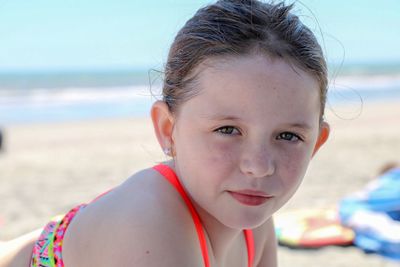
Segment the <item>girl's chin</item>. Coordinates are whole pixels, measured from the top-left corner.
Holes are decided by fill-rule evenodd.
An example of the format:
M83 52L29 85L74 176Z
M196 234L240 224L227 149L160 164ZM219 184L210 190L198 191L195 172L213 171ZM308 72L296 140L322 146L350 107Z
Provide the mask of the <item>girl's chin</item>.
M248 214L250 215L238 217L236 215L235 218L221 218L220 222L226 226L233 229L243 230L244 229L253 229L259 227L271 218L271 214Z

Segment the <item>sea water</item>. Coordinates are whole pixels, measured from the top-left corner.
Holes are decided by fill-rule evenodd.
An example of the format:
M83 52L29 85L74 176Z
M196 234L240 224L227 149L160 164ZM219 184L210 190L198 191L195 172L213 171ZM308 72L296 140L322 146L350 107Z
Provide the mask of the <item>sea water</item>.
M148 115L151 105L160 96L160 74L144 71L131 71L71 72L46 72L24 73L0 73L0 126L13 124L43 122L57 122L108 118L139 117Z
M155 100L160 98L162 75L156 71L139 70L141 71L92 71L36 72L0 73L0 127L13 124L44 122L56 122L110 118L139 117L148 116L151 105ZM333 76L330 82L328 97L328 105L344 104L357 105L361 102L374 101L400 101L400 71L393 68L384 71L370 68L361 72L354 68L350 68L344 74Z

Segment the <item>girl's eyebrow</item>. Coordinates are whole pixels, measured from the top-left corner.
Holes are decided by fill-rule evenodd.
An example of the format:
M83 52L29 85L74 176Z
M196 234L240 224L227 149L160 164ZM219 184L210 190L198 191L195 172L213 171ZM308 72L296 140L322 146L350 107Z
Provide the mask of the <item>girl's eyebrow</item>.
M244 121L241 118L233 115L226 115L220 114L222 115L216 114L204 114L200 116L201 118L216 121ZM295 128L307 130L311 130L313 127L309 124L305 122L297 122L293 123L286 123L282 124L286 129L286 127L291 128Z
M301 129L308 130L312 129L311 125L308 124L304 122L305 123L290 123L284 126L286 126L292 128L297 128Z
M235 121L239 121L243 120L238 117L230 115L220 115L210 114L212 115L207 115L201 116L202 118L211 120L220 121L228 120Z

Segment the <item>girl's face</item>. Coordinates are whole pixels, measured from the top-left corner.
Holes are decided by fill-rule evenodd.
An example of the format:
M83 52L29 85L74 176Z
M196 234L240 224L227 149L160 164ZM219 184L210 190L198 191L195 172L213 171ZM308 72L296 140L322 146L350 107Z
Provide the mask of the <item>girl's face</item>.
M320 102L318 81L312 76L280 59L272 59L265 56L254 55L207 61L200 66L197 86L200 86L200 93L183 104L176 116L172 136L176 171L183 185L202 214L216 219L225 225L239 229L256 227L266 221L271 215L285 204L294 193L300 184L313 153L320 132Z

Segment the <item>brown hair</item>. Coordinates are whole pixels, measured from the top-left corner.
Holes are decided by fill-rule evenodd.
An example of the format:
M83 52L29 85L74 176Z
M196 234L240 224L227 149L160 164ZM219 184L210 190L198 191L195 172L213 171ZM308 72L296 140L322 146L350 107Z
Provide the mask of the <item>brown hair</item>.
M320 87L321 111L321 119L323 116L326 100L327 82L327 69L322 50L311 30L302 23L297 16L290 13L293 5L286 5L282 3L274 4L264 3L257 0L220 0L215 3L200 9L184 26L178 33L170 49L166 66L163 87L163 99L168 105L172 113L176 112L181 104L195 95L199 91L193 86L196 78L192 71L207 59L221 56L244 55L257 51L263 52L270 56L286 59L318 79Z

